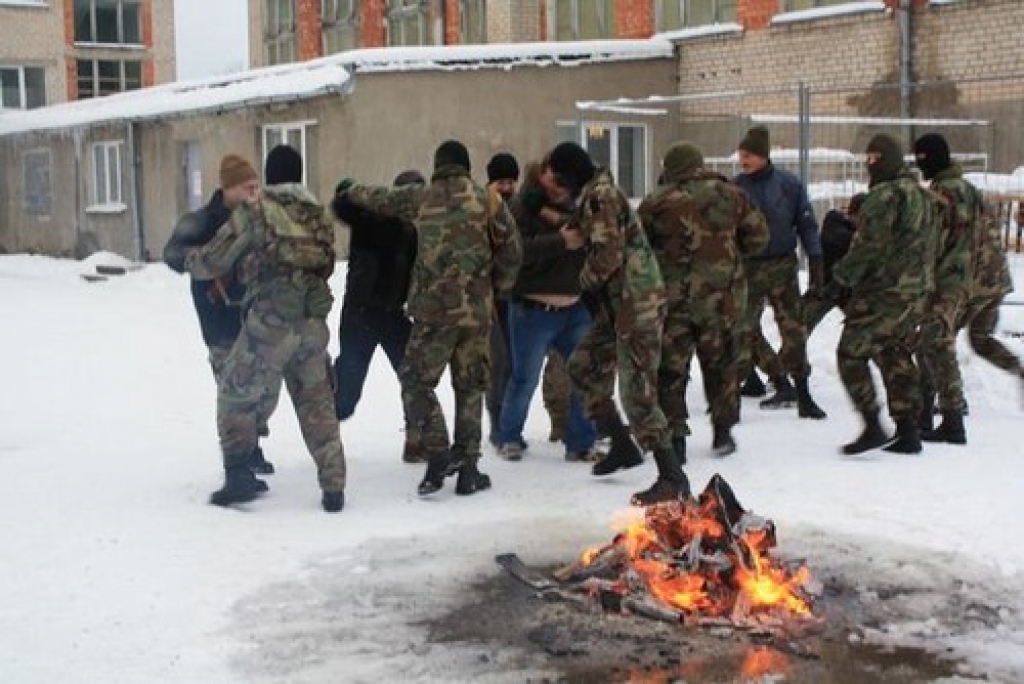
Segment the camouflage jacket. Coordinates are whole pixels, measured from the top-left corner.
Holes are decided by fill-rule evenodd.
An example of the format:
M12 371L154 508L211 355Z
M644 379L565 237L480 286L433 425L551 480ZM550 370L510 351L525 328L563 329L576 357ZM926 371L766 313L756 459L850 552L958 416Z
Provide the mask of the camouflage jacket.
M615 185L611 175L606 169L599 169L595 176L583 189L574 218L587 240L587 257L580 274L581 288L600 300L608 301L615 312L616 331L621 335L628 335L635 331L660 332L666 305L666 289L656 258L637 217L624 193Z
M998 217L995 209L985 204L974 234L975 241L973 249L972 278L970 292L970 298L983 298L1000 297L1014 290L1012 279L1009 271L1004 243L1003 226Z
M980 230L979 221L983 213L983 200L980 192L971 184L962 178L962 173L958 166L953 166L938 173L931 182L931 189L938 197L941 220L939 245L935 268L935 285L936 295L941 298L965 298L970 287L972 272L972 258L974 250L976 232Z
M456 166L444 166L435 171L427 187L411 186L392 188L355 185L346 192L351 201L383 215L412 221L416 228L418 247L412 273L408 303L409 314L416 321L435 326L477 327L489 324L493 310L494 291L505 291L514 285L522 253L519 235L514 219L499 195L474 183L466 171Z
M257 306L276 310L286 321L309 317L326 318L334 302L327 280L333 270L334 256L332 246L329 256L329 266L318 272L276 268L267 255L274 231L267 222L284 220L309 226L311 230L327 235L333 244L334 229L322 206L306 187L299 184L289 183L264 187L259 198L253 202L243 204L233 211L229 220L206 245L190 250L186 257L186 267L196 279L212 279L234 270L246 291L243 303L244 310Z
M729 291L744 277L743 258L762 251L769 242L769 230L764 216L738 186L716 173L700 170L672 184L661 186L640 204L639 214L649 241L656 254L663 277L673 300L685 297L700 298L716 292Z
M902 168L894 179L879 182L872 186L857 216L857 226L848 253L834 266L832 278L842 286L850 288L854 297L865 298L882 295L893 295L905 299L918 299L934 290L934 267L939 233L936 201L919 184L906 168Z

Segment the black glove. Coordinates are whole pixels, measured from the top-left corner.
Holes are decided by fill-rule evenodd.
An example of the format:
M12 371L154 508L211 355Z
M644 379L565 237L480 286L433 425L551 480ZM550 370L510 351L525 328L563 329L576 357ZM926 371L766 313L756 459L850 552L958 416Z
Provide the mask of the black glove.
M822 258L814 258L809 261L809 291L816 293L821 293L824 287L824 266Z
M542 189L533 184L527 184L522 187L519 194L520 201L524 209L531 214L535 215L539 214L546 204L546 198Z
M843 286L837 281L833 279L824 286L821 291L821 298L824 300L840 306L844 305L849 299L851 295L851 290Z
M335 188L334 195L341 195L345 194L348 190L356 184L354 179L346 177L339 181Z

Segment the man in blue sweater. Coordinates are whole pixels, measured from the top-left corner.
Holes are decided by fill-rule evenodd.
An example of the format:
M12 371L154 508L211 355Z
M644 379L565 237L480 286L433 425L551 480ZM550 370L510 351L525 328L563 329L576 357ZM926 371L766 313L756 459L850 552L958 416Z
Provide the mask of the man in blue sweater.
M770 241L765 250L744 260L748 281L748 304L744 324L747 343L742 346L738 377L746 377L751 369L751 355L758 336L752 334L761 318L766 300L772 306L782 342L778 355L762 339L755 355L766 360L770 377L776 393L759 404L764 409L788 408L796 402L800 418L822 419L827 415L813 400L807 387L811 369L806 352L807 330L803 320L798 275L797 244L802 246L808 257L811 291L821 292L824 278L822 249L817 223L804 186L796 176L775 167L770 160L770 133L765 127L757 126L750 129L738 145L739 163L743 170L735 180L765 216L770 228Z

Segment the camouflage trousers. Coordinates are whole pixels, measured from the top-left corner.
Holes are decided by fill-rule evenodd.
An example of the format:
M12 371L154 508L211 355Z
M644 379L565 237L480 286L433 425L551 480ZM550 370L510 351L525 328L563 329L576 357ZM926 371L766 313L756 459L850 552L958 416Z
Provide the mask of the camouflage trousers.
M293 402L305 443L317 467L319 483L323 491L342 491L346 483L346 465L329 377L329 359L327 351L329 333L324 319L314 318L286 321L273 311L261 309L258 304L247 313L241 332L225 362L218 388L218 429L226 468L244 462L257 445L259 425L266 421L278 401L282 379Z
M215 382L219 387L219 385L227 359L231 351L231 346L213 345L208 345L208 360L212 370ZM276 409L280 392L278 391L274 396L273 404L269 406L267 415L261 418L258 429L258 436L269 436L269 431L268 422L270 417Z
M919 372L913 360L913 353L921 308L918 300L892 296L884 296L870 299L856 298L850 300L844 308L846 316L837 351L837 358L840 377L856 409L862 413L877 410L879 406L869 364L873 360L880 370L887 393L889 412L894 419L907 418L916 420L922 406Z
M451 443L453 449L471 456L480 454L483 399L487 388L490 371L489 350L489 324L472 327L440 327L414 322L404 361L399 371L403 401L407 422L407 440L422 446L426 456L449 449L449 433L442 409L435 392L442 375L449 366L455 401L454 432Z
M568 415L571 393L571 383L568 373L566 363L558 352L551 350L547 354L542 381L542 393L543 403L548 413L553 433L564 433Z
M964 404L963 383L957 358L956 339L958 322L962 317L966 302L964 296L949 296L932 300L927 306L918 332L917 357L920 372L922 400L930 403L923 407L930 411L933 395L937 393L940 409L944 411L962 411Z
M806 352L807 329L804 323L801 298L797 274L798 270L797 257L793 255L757 260L747 260L744 265L746 270L748 285L748 301L742 325L746 340L741 351L739 377L746 377L749 373L753 363L767 372L770 378L777 378L786 374L799 378L808 376L811 371ZM766 300L772 307L781 340L781 347L778 353L773 350L761 331L761 323Z
M999 368L1024 377L1024 369L1019 358L998 340L993 335L999 320L999 311L1004 295L984 295L972 297L965 306L957 325L957 330L967 327L970 346L977 354Z
M659 402L675 436L688 436L686 396L692 358L696 352L699 359L704 380L704 388L710 409L712 425L729 428L739 423L739 392L738 361L743 337L735 332L742 317L746 299L746 285L740 281L732 291L704 293L700 296L670 302L662 337L662 351L658 379Z
M671 435L666 418L658 402L657 379L661 348L661 323L648 329L635 327L628 335L617 335L611 307L603 306L596 310L591 328L568 361L568 371L573 383L580 392L586 414L600 428L619 413L614 401L616 376L619 384L619 393L630 427L641 448L649 452L657 448L671 448Z
M836 307L836 303L815 293L808 291L802 296L802 306L803 320L806 327L808 337L817 326L825 317L830 312Z

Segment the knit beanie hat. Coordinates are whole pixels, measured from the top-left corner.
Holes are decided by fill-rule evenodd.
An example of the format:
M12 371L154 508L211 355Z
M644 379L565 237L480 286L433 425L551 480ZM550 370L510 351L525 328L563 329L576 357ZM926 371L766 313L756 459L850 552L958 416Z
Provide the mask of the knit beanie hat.
M234 154L228 154L221 159L219 173L220 187L226 189L245 183L252 180L258 180L259 176L256 170L252 164L241 156Z
M426 183L425 179L421 173L415 170L405 170L397 175L393 182L393 187L401 187L411 185L425 185Z
M513 155L506 153L498 153L491 158L486 167L488 182L490 183L501 180L509 180L518 181L520 174L519 166L516 159Z
M903 154L898 142L891 136L887 134L876 134L869 142L866 148L866 153L875 153L880 155L880 159L868 165L868 171L870 178L871 184L894 179L903 163Z
M465 146L460 142L456 140L446 140L436 149L434 159L434 166L435 170L448 165L453 165L463 167L468 173L471 169L469 155Z
M286 183L302 183L303 165L301 155L288 145L277 145L268 154L265 164L265 182L269 185L274 185Z
M917 164L925 179L932 179L940 172L952 165L949 147L944 137L938 134L930 133L920 137L914 144L914 152Z
M569 191L571 195L575 197L579 195L583 187L595 176L596 168L587 152L578 144L571 142L563 142L555 147L548 156L547 165L559 178L559 183Z
M704 161L701 151L694 145L686 141L679 141L671 145L666 152L663 161L664 182L671 183L677 181L691 171L704 165Z
M756 126L749 129L738 145L738 149L745 151L765 159L770 157L771 144L770 139L770 133L768 129L762 126Z

